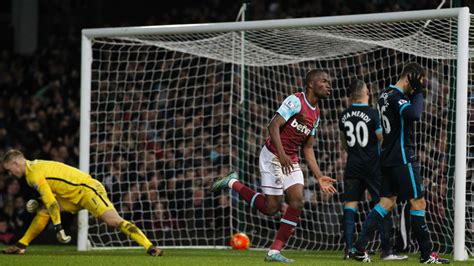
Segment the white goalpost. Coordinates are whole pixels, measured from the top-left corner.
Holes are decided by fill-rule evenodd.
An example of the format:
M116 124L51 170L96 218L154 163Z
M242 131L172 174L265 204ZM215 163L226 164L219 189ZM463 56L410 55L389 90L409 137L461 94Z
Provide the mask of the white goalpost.
M348 104L348 85L356 78L363 79L369 86L373 106L381 91L397 80L405 62L418 62L427 70L429 87L422 119L416 126L417 151L426 188L427 218L434 249L444 253L454 253L454 260L466 260L466 250L472 257L474 250L473 184L474 180L474 86L468 78L474 74L474 50L469 46L471 16L468 8L445 9L329 17L222 23L91 29L82 30L80 168L102 182L120 215L136 223L153 242L162 247L228 247L230 236L237 231L249 234L252 248L266 248L272 242L279 221L278 217L266 217L252 210L234 193L210 194L208 188L213 179L231 170L238 171L241 181L255 189L259 188L258 153L267 135L266 126L277 107L286 96L302 88L302 79L310 68L326 69L332 78L332 93L330 98L321 102L321 123L314 149L322 171L338 180L338 195L330 197L320 192L309 171L305 170L305 206L301 222L288 244L289 249L323 250L343 250L341 199L345 156L340 143L337 116ZM81 211L79 215L78 249L133 247L130 240ZM359 209L358 230L370 207L367 199ZM417 250L417 243L409 240L410 251ZM375 237L370 245L376 249L380 243Z

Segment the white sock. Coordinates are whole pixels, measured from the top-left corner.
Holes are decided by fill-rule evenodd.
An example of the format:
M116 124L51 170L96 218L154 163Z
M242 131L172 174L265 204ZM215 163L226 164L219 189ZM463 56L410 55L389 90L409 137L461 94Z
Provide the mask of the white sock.
M237 181L239 180L235 179L231 179L228 183L229 188L232 189L233 184Z
M268 251L267 255L270 256L274 254L281 253L279 252L281 251L272 249Z

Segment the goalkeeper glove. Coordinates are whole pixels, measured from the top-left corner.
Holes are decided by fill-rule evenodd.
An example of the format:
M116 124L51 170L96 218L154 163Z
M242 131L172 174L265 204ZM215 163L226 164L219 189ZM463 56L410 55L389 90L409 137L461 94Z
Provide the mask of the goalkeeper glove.
M39 205L38 201L33 199L31 199L27 202L26 207L27 212L32 213L36 212L37 208L38 210Z
M56 224L58 225L54 225L55 230L56 232L56 236L59 242L63 244L66 244L70 242L71 240L71 236L67 236L61 224Z
M421 73L414 73L408 75L408 81L410 85L414 91L414 94L421 93L424 95L426 94L425 92L425 88L423 78L423 74Z

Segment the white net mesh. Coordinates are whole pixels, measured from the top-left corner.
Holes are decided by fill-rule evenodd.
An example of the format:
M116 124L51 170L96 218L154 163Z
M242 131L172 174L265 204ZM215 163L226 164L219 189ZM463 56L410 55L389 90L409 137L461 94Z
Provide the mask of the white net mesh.
M163 35L148 35L93 39L90 173L104 183L119 213L139 226L159 246L227 246L232 232L241 231L250 235L253 247L269 247L278 226L279 217L267 217L252 210L235 194L211 194L206 191L215 177L236 169L244 183L259 190L258 154L267 134L266 125L284 97L302 88L302 78L310 68L326 69L333 78L332 97L320 103L322 121L315 146L318 162L323 172L338 179L338 191L342 193L342 176L346 157L340 145L337 124L337 116L348 104L347 89L352 79L359 78L368 82L374 105L381 90L396 82L405 62L418 61L428 70L430 85L422 121L416 127L417 147L427 192L428 208L427 221L436 251L451 252L453 243L454 167L455 113L456 19L432 20L425 28L426 21L247 31L242 44L242 32L229 32ZM288 244L291 249L343 249L340 194L330 198L320 192L311 176L307 175L305 189L306 203L301 222ZM474 140L474 91L470 86L469 127L467 245L471 252L473 243L472 191ZM92 219L90 223L89 238L95 247L133 245L130 241ZM360 207L358 227L370 208L367 201ZM246 68L241 68L242 56Z

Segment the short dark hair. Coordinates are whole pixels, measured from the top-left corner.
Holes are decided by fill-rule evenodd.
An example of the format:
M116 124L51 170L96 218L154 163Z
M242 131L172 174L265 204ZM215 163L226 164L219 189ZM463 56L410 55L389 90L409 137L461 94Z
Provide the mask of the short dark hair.
M326 73L325 71L317 69L313 69L308 72L307 73L305 79L305 85L306 85L313 81L316 76L322 73Z
M349 94L352 99L358 99L363 96L362 93L364 86L366 86L366 83L362 80L357 79L351 83L349 90Z
M424 75L425 73L425 72L422 66L419 64L415 62L411 62L411 63L406 64L403 69L401 75L402 78L412 74L416 76L421 75L419 74Z

